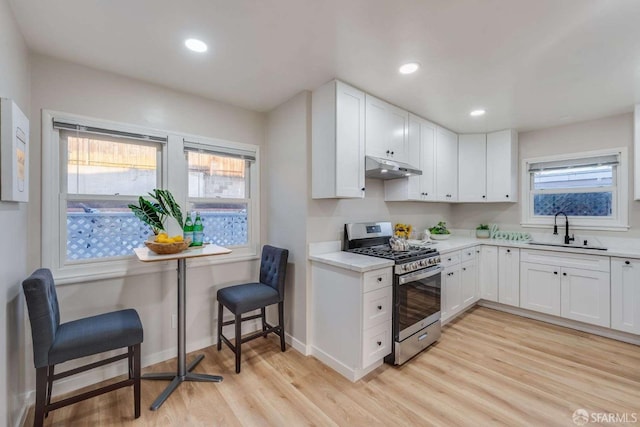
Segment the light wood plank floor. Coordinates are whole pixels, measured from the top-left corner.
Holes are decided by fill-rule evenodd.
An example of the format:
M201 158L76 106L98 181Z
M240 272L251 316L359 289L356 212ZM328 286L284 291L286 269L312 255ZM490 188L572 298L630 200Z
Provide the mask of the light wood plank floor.
M166 382L142 381L142 416L134 421L131 389L121 390L50 413L45 425L227 426L458 426L520 425L543 426L573 426L572 415L578 407L593 412L636 414L640 420L640 347L491 310L477 307L446 326L441 341L400 368L385 365L357 383L351 383L312 357L306 357L291 349L281 354L275 338L255 340L243 346L242 374L235 375L233 354L226 347L219 353L212 347L204 350L206 357L195 371L224 375L223 383L183 383L158 411L152 412L147 408L165 386ZM143 372L172 370L175 364L174 360L145 368ZM31 426L34 412L31 408L25 425Z

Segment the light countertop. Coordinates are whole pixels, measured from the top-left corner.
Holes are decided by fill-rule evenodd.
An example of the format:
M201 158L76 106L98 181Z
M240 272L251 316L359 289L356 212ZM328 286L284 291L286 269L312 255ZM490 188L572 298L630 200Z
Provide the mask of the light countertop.
M368 256L342 251L336 251L327 253L311 255L309 257L310 260L323 263L358 272L365 272L377 269L394 266L394 261L386 259Z
M608 247L606 251L600 250L574 248L540 245L532 245L526 242L522 242L499 239L482 239L452 235L448 240L435 241L427 247L433 247L442 254L446 254L456 251L482 245L500 246L532 250L539 250L579 254L640 259L640 245L636 248L622 248ZM359 272L363 272L393 266L394 261L341 251L334 245L333 250L323 253L310 253L309 260Z

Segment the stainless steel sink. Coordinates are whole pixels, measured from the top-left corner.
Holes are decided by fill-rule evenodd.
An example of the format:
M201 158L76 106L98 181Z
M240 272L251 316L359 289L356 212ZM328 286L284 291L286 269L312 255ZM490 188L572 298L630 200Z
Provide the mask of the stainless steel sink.
M604 247L584 245L570 244L553 243L535 242L527 242L531 245L548 246L558 247L571 248L581 249L594 250L605 251L608 249Z

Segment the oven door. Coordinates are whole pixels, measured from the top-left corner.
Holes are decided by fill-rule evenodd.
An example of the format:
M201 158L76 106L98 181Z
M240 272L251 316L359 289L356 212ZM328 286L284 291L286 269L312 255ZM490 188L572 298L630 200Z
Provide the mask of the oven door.
M394 289L394 337L397 342L401 341L429 325L440 320L441 302L441 275L442 267L435 266L397 277Z

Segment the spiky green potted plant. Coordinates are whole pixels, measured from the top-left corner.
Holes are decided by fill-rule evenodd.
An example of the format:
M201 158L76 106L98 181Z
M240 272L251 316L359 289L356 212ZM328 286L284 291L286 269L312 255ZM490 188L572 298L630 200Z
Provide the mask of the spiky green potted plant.
M150 226L154 234L157 235L161 232L167 232L166 226L165 222L167 218L173 218L178 224L181 230L184 225L182 211L180 207L169 190L155 189L148 194L148 198L140 196L138 205L130 204L128 206L139 220Z

